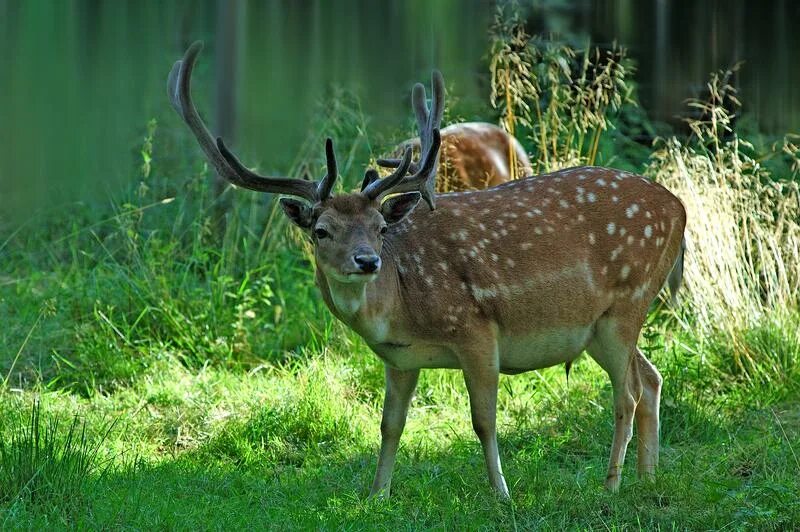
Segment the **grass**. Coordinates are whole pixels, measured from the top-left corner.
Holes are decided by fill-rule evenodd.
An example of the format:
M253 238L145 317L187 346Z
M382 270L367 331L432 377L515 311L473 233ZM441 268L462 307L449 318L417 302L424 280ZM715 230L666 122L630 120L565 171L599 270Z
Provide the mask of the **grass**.
M78 502L66 506L53 497L6 506L5 527L38 528L46 526L158 528L319 527L327 528L508 527L580 528L635 527L723 528L727 527L790 528L800 521L796 453L800 445L800 419L797 415L796 393L776 391L787 384L778 382L759 394L734 374L725 375L724 386L704 386L719 381L722 368L704 365L681 349L661 351L653 357L665 375L662 466L656 485L637 482L630 461L619 496L607 493L601 488L612 427L610 388L602 371L589 359L578 362L566 384L561 368L501 379L500 440L514 503L502 505L489 493L479 446L471 431L464 387L457 371L424 371L400 452L393 496L389 501L366 501L379 440L380 363L357 341L351 350L331 351L290 367L269 367L250 373L209 366L200 370L189 369L177 359L163 359L131 385L108 396L97 394L90 398L52 392L43 395L42 408L79 414L92 427L113 416L117 426L102 441L103 452L116 457L109 469L92 483L69 483L79 495ZM12 411L27 412L35 392L8 394L6 400Z
M639 482L634 475L635 440L630 449L619 495L602 490L613 425L610 384L604 373L587 357L577 362L567 380L561 367L501 379L498 419L500 446L513 501L503 504L490 493L479 445L470 427L466 390L458 371L423 370L401 446L390 500L366 499L377 456L383 384L383 366L358 337L331 318L315 290L308 245L262 196L237 189L220 200L230 204L223 233L211 227L216 206L207 189L207 171L184 129L168 118L143 125L133 185L108 206L72 206L9 229L0 241L0 529L229 529L233 528L418 529L792 529L800 526L800 309L798 305L797 146L793 136L773 146L738 139L723 108L724 75L710 85L711 100L697 103L710 119L696 118L693 137L660 140L652 156L638 159L637 168L679 192L690 213L687 285L678 307L653 311L640 344L663 374L661 467L655 484ZM541 169L568 161L637 161L617 139L629 92L622 57L550 44L537 52L541 42L509 24L499 24L493 64L495 78L517 93L497 91L501 121L518 129ZM356 176L359 162L376 156L363 133L367 121L350 95L338 94L290 172L318 174L322 132L335 134L343 175ZM560 89L551 65L569 59L588 84L573 94ZM533 94L509 68L520 59L540 75ZM588 96L591 79L601 83L583 117L566 114L567 103ZM502 31L518 40L506 47Z

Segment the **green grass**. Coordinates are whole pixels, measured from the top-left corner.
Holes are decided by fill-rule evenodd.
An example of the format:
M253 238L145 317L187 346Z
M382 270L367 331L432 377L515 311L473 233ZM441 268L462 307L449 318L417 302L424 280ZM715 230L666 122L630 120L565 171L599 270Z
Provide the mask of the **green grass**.
M776 389L790 384L788 380L761 391L726 374L726 386L704 386L717 379L718 371L675 349L652 356L665 375L661 467L656 485L637 482L630 452L621 492L615 496L601 489L612 428L610 388L602 371L588 359L578 362L567 383L560 368L502 379L499 411L500 442L513 500L509 505L496 500L489 491L479 446L471 430L463 383L458 372L439 370L424 371L400 451L392 498L387 501L366 500L379 442L380 363L357 341L352 349L330 351L284 368L271 367L252 372L215 367L188 370L181 360L169 356L150 367L131 384L112 393L87 398L63 392L6 393L4 412L25 415L38 394L42 410L63 415L79 414L90 427L103 427L111 417L117 424L100 442L102 456L113 457L111 465L91 482L64 481L74 492L68 503L53 495L4 503L4 527L37 528L46 526L158 528L311 527L337 528L494 527L594 528L617 527L712 528L790 528L800 523L799 481L800 419L796 394L785 398Z

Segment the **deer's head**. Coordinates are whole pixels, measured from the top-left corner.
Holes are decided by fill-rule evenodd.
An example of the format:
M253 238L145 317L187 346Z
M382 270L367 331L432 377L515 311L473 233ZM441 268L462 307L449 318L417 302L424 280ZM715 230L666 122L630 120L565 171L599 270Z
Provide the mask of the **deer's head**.
M186 52L183 59L175 63L168 78L168 91L172 105L190 128L208 159L220 175L235 185L257 191L293 196L279 200L281 207L290 220L308 234L314 245L317 264L328 276L340 282L365 282L375 279L381 268L380 255L385 234L389 226L403 220L423 198L432 210L435 206L433 192L441 140L438 127L442 116L444 88L441 74L434 71L432 109L428 109L424 87L418 83L414 88L412 97L422 141L421 158L416 162L411 162L411 148L407 149L401 160L379 160L380 165L397 168L390 175L381 178L374 169L367 170L360 191L333 196L331 192L338 176L336 159L331 138L326 141L327 174L317 182L294 178L259 175L244 166L219 137L215 141L202 121L192 101L190 90L192 70L203 44L196 41ZM388 194L397 194L384 201Z

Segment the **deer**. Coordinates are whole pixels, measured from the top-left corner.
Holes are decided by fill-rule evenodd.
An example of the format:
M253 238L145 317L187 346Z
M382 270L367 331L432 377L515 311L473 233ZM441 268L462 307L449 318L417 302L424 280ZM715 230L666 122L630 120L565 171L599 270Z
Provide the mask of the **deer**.
M523 147L515 137L496 125L483 122L465 122L450 125L440 130L441 142L440 162L436 179L436 191L441 192L480 189L498 185L525 176L532 175L533 171L529 158ZM420 138L404 140L392 151L398 162L407 148L411 146L413 155L417 155L421 147ZM379 163L387 164L388 160L382 159Z
M258 174L244 166L219 137L214 140L192 102L190 80L202 43L197 42L174 64L167 82L172 105L188 126L211 165L236 187L282 195L279 204L288 219L307 235L312 243L316 283L331 313L361 336L385 366L385 382L380 449L370 495L388 497L399 444L421 368L444 368L462 371L469 399L472 426L480 442L491 487L503 500L510 497L500 458L495 427L499 374L515 374L573 361L585 351L608 373L613 393L614 426L605 487L617 492L634 421L637 425L638 476L654 479L659 453L659 410L662 376L636 345L649 307L672 271L680 271L686 212L680 200L660 184L628 172L598 167L577 167L508 182L488 189L441 194L434 192L440 145L444 87L441 73L433 71L430 107L423 84L413 86L412 101L421 140L420 157L413 162L408 148L401 159L382 161L395 169L384 178L373 168L366 170L360 191L332 195L338 167L331 138L325 140L326 174L318 181Z

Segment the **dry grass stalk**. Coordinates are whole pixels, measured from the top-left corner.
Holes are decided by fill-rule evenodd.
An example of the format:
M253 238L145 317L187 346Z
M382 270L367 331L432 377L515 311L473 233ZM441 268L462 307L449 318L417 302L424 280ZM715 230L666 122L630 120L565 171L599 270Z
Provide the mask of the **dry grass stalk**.
M691 307L699 326L707 332L727 332L735 344L738 332L754 326L765 318L776 319L798 308L800 301L800 195L797 182L768 174L755 159L744 152L752 146L737 137L731 126L735 108L739 105L734 88L728 84L732 70L713 74L708 84L709 97L705 101L691 100L689 106L702 112L700 117L688 121L694 135L685 143L673 138L659 141L646 173L667 186L681 198L688 211L688 249L685 278L688 289L687 302ZM797 168L796 152L789 140L780 148L794 156ZM739 366L750 363L745 352Z

